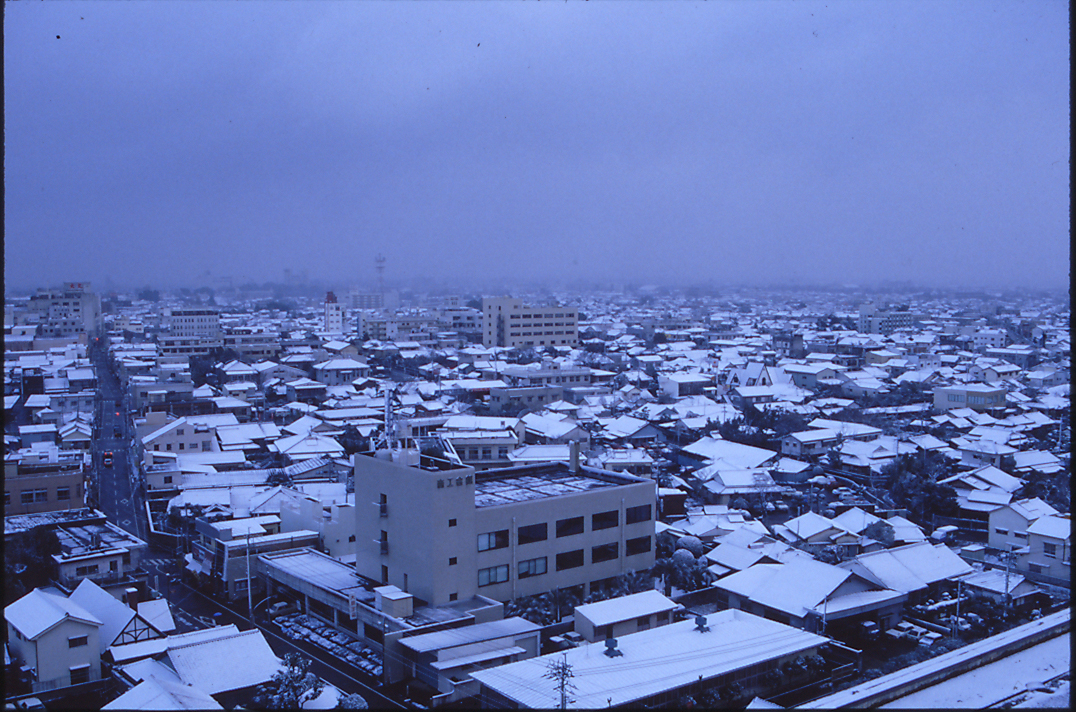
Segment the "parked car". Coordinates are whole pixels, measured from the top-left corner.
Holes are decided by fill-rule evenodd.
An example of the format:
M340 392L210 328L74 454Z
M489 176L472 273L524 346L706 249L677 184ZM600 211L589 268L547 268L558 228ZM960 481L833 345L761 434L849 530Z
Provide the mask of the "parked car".
M299 609L297 603L292 601L280 601L269 606L268 611L270 619L274 619L281 616L297 613Z

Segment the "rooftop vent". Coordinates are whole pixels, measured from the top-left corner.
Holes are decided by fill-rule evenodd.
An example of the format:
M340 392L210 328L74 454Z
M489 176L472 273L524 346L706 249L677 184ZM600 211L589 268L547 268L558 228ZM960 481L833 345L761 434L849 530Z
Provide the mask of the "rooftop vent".
M606 650L603 653L609 657L616 657L621 656L624 654L617 649L617 642L615 638L610 638L605 641Z
M695 623L696 625L695 630L702 632L709 632L710 628L705 624L707 624L707 620L705 616L699 615L695 619Z

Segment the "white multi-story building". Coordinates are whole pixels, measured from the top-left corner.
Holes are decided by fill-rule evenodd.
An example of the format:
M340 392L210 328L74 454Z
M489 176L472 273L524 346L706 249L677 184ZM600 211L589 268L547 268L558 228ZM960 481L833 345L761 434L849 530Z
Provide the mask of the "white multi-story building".
M524 305L520 299L504 298L483 298L483 345L489 347L493 346L512 347L578 346L578 310L573 307L551 306L540 307Z
M42 289L30 298L27 306L29 312L38 314L38 337L77 337L84 340L86 336L98 330L102 324L100 301L99 296L88 291L89 283L81 282L67 282L62 289Z
M463 464L440 438L428 438L418 448L379 452L377 457L355 456L356 522L356 569L360 575L396 586L435 606L468 600L477 594L500 601L567 588L582 592L604 584L623 573L653 566L656 505L656 488L651 480L578 465L578 450L570 463L546 463L476 472Z
M340 334L344 333L344 310L343 305L338 302L334 293L330 291L327 293L324 305L324 318L323 325L324 331L333 334Z
M220 314L218 310L202 308L192 308L190 309L172 309L168 315L167 322L170 326L171 336L176 337L191 338L189 337L220 338Z

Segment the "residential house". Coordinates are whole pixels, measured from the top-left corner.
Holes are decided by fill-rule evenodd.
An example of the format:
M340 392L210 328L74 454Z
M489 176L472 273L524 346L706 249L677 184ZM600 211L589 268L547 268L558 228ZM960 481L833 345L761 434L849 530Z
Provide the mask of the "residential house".
M840 566L884 587L907 595L909 604L917 603L926 598L937 598L942 590L955 578L971 572L971 567L943 544L932 545L924 542L915 544L859 554L852 559L841 563Z
M103 622L91 613L56 590L35 589L5 608L5 620L7 624L7 648L16 662L31 675L33 692L40 692L100 680L101 676L101 661L99 637Z
M1050 577L1052 581L1061 585L1071 580L1071 523L1069 516L1065 515L1048 515L1040 517L1027 527L1028 539L1027 552L1020 555L1018 559L1018 567L1030 575L1040 574Z
M672 613L683 607L655 590L650 590L588 604L576 606L574 610L574 629L585 641L594 642L622 636L672 623Z

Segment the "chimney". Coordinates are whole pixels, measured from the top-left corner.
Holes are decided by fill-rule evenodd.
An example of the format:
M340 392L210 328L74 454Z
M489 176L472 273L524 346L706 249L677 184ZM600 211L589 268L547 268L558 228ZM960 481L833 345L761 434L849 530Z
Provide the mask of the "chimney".
M138 588L134 587L125 588L125 598L128 605L131 609L137 612L139 600Z
M576 439L569 442L570 452L570 472L575 473L579 473L579 443Z

